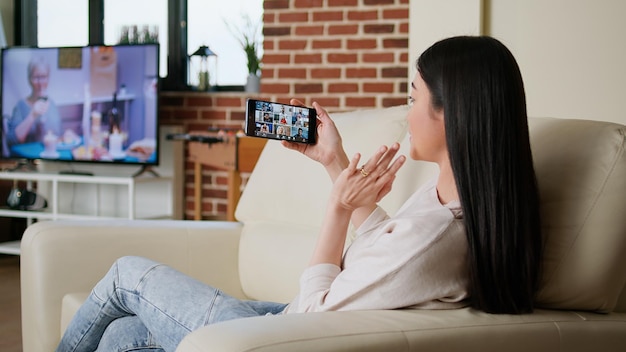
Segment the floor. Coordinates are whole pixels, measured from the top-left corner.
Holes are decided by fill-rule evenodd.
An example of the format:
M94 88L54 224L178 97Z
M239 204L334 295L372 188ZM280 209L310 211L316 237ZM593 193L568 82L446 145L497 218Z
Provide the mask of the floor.
M0 351L5 352L22 352L21 331L20 289L20 274L19 269L20 257L13 255L0 255Z

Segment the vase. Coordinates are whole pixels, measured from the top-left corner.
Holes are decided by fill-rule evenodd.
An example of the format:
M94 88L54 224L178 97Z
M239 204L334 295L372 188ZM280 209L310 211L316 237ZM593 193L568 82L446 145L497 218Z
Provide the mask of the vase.
M260 89L260 76L256 75L257 74L250 73L247 78L246 86L245 87L245 91L251 93L258 93Z

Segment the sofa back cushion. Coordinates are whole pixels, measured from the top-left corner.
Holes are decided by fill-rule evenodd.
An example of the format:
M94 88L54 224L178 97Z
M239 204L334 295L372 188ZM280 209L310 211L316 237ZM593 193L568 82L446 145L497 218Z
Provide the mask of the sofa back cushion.
M623 126L604 122L542 118L532 118L530 122L531 142L540 192L543 233L546 241L542 287L538 299L541 306L548 308L611 311L615 306L626 279L626 161ZM320 227L331 183L325 171L321 166L298 153L282 147L279 143L270 141L263 152L241 198L236 214L237 218L245 224L240 245L240 274L244 291L250 298L286 302L290 301L298 291L298 278L308 262ZM364 161L382 144L401 142L401 153L408 156L409 141L406 131L406 106L331 114L342 134L345 148L349 156L358 151L362 153ZM423 182L437 174L435 165L409 160L400 170L391 193L381 201L381 206L392 215Z
M545 250L543 266L543 282L538 298L538 304L546 308L588 310L608 312L614 309L626 281L626 165L625 138L626 130L624 126L606 122L541 118L530 119L531 141L536 172L540 191L542 224L545 240Z

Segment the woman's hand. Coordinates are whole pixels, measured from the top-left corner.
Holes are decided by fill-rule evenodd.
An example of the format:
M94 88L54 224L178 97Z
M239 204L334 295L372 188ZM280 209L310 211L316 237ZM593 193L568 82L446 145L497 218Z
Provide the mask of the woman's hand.
M338 175L348 164L348 159L342 145L342 139L335 125L324 108L315 101L312 106L316 109L317 115L317 139L315 144L310 144L282 141L282 145L290 149L298 151L315 161L319 162L328 170L333 181ZM291 105L303 106L303 103L293 98L290 102Z
M335 181L318 240L309 265L325 263L340 265L350 218L355 222L354 217L359 217L357 227L375 207L377 202L390 192L396 173L406 160L405 156L400 156L391 162L399 148L399 144L395 143L389 148L383 146L360 168L356 168L361 156L356 154Z
M356 167L361 157L358 153L354 156L348 165L335 181L331 195L331 201L342 208L352 211L358 208L374 206L378 202L391 191L392 185L397 172L406 160L405 156L400 156L394 160L393 159L399 149L399 143L394 143L391 147L381 146L377 152L364 164L360 167Z
M33 105L32 112L33 113L35 118L37 118L45 114L47 111L49 107L49 103L47 100L41 99L37 99Z

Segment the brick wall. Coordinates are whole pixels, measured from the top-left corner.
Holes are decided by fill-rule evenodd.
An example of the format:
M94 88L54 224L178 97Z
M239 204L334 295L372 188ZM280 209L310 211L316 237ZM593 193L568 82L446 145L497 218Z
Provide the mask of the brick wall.
M406 81L408 66L408 0L265 0L264 5L264 51L262 82L262 93L279 102L294 96L309 104L315 99L332 111L397 105L406 103L407 87Z
M164 92L161 96L161 120L163 124L184 124L187 131L202 130L208 127L221 127L238 128L242 126L245 100L250 97L282 102L287 102L294 96L309 106L315 99L331 111L339 111L392 106L406 103L409 64L408 41L408 0L264 0L264 53L260 94L227 93ZM203 219L224 219L226 210L226 173L206 167L203 171ZM186 202L185 217L191 219L193 215L193 165L187 161L185 188Z

